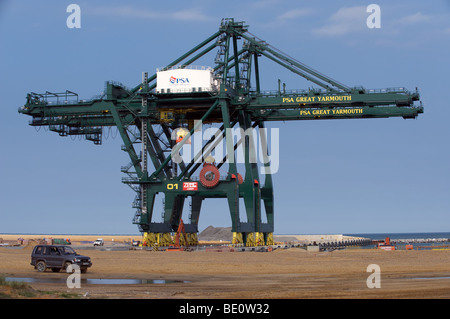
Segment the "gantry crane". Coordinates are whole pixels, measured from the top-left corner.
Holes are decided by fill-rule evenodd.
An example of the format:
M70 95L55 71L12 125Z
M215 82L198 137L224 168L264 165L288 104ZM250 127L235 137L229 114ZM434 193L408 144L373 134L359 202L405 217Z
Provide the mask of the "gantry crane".
M172 243L171 233L177 230L181 219L184 203L188 197L191 201L191 212L188 223L184 225L190 245L196 244L199 218L202 202L205 198L226 198L232 222L233 243L253 246L273 243L274 219L274 194L267 149L263 151L262 172L252 158L256 151L252 141L254 132L260 132L261 141L266 141L265 122L272 121L403 117L407 119L415 118L424 111L418 91L411 92L403 88L369 90L362 87L349 87L318 72L268 44L248 31L248 26L233 19L223 19L217 32L151 76L143 71L141 83L132 89L119 83L107 81L103 95L87 100L80 100L77 94L71 91L60 93L28 93L25 106L19 108L19 112L31 116L30 126L45 126L62 136L80 135L97 144L101 144L103 128L116 126L124 144L121 148L130 156L130 163L121 170L128 175L122 181L137 192L133 207L137 208L133 221L144 235L147 243L167 246ZM313 83L315 87L303 90L288 91L279 83L278 91L261 91L259 65L260 57L265 57ZM191 160L180 160L180 151L195 133L208 123L220 126L215 134L203 143L201 148ZM199 69L193 67L193 63L214 49L218 50L214 68L200 68L210 79L206 84L197 86L187 79ZM163 220L155 223L153 213L156 194L164 194ZM223 158L211 159L212 153L221 141L225 143L227 153ZM242 145L245 153L243 168L239 173L236 161L236 150ZM239 211L239 199L244 201L247 220L241 221ZM240 128L245 133L236 143L230 131ZM219 171L226 162L226 173ZM266 176L262 185L261 173ZM266 216L262 216L263 206Z

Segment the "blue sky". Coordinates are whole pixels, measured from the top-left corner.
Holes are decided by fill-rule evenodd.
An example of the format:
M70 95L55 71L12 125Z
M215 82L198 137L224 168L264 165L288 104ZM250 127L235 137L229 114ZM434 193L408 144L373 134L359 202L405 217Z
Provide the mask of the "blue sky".
M172 1L168 2L130 1L24 1L0 1L0 85L2 114L0 120L0 233L138 233L132 222L134 192L121 182L120 167L130 162L128 156L120 150L121 140L111 134L99 147L88 141L72 140L44 130L37 131L27 124L30 118L17 112L28 92L63 91L67 89L77 92L81 98L89 98L102 92L105 80L117 80L132 88L140 82L142 71L154 72L216 32L222 18L231 17L249 24L249 31L304 63L349 86L361 85L373 89L393 87L419 88L426 112L415 120L391 119L314 121L270 123L269 127L280 128L280 170L274 175L275 211L275 233L294 233L307 234L330 233L415 232L449 231L450 219L449 81L450 23L450 1L298 1L276 0L248 1ZM309 88L312 84L268 61L261 62L262 89L276 90L279 77L290 90ZM231 226L226 200L208 200L200 215L199 230L209 226ZM81 29L70 29L66 27L67 5L77 3L81 9ZM373 2L381 7L381 29L368 29L366 7ZM214 55L201 63L213 67ZM161 210L157 208L154 216L160 216Z

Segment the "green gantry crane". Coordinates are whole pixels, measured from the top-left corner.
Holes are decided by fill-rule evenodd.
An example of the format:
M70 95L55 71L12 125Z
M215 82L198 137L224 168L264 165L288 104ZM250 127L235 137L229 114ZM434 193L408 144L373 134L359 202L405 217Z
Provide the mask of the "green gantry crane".
M141 84L131 89L119 83L107 81L103 95L89 100L80 100L77 94L71 91L60 93L28 93L26 103L18 112L32 116L30 126L45 126L62 136L83 136L96 144L101 144L103 128L116 126L124 144L121 149L128 153L131 162L121 170L128 175L121 181L137 192L133 207L137 208L133 221L144 235L144 241L149 245L167 246L172 243L171 234L178 229L186 199L191 196L191 211L188 222L184 224L189 246L197 243L198 223L202 202L205 198L227 198L232 223L233 243L252 246L273 244L274 218L273 187L267 148L263 151L264 162L260 165L265 173L264 184L260 183L260 171L253 158L256 151L253 139L255 132L260 132L261 141L267 142L264 128L267 121L375 118L402 117L406 119L416 118L423 110L418 91L411 92L403 88L369 90L362 87L349 87L320 73L273 47L249 32L246 25L233 19L223 19L217 32L150 77L144 71ZM261 91L258 61L263 56L313 83L319 87L306 90L287 91L279 82L278 91ZM211 138L203 143L201 149L190 161L180 160L180 151L190 138L205 123L216 123L221 126ZM217 50L214 68L193 68L193 63L213 49ZM152 217L157 193L164 194L163 222L154 222ZM210 155L220 142L225 143L227 153L223 159L211 159ZM241 144L244 150L243 171L239 172L235 153ZM239 199L244 201L247 221L240 221ZM245 133L236 143L231 130L241 129ZM221 174L219 170L224 163L228 163L228 171ZM263 222L262 203L264 207L267 222ZM179 133L184 126L185 133Z

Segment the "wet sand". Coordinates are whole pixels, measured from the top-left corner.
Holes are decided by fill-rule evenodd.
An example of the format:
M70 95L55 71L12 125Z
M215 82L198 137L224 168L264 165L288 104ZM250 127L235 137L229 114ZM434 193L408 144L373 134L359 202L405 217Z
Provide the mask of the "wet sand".
M329 252L309 252L299 248L279 249L269 252L207 252L203 251L179 252L137 250L114 251L78 248L77 252L91 257L93 265L86 274L81 274L82 279L98 279L103 278L161 280L171 281L164 284L90 284L82 283L81 288L68 289L66 283L29 283L34 289L44 291L54 291L75 293L88 298L138 298L164 299L177 298L216 299L300 299L316 298L339 299L370 299L381 298L385 299L414 298L421 299L450 298L450 250L424 251L386 251L374 249L348 249ZM54 273L48 270L44 273L38 273L30 264L31 247L24 248L0 248L0 274L10 277L55 278L63 280L70 275L64 272ZM369 264L377 264L380 268L380 288L368 288L367 279L372 273L366 271Z

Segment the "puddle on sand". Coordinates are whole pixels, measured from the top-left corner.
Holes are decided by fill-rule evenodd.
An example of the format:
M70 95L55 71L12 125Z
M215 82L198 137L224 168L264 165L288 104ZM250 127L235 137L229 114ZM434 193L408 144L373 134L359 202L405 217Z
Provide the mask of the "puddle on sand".
M159 284L182 283L189 283L190 281L173 280L155 279L81 279L81 283L88 284L112 284L116 285L125 284ZM67 278L42 278L20 277L5 277L7 282L11 281L31 283L66 283Z
M450 279L450 276L445 276L447 277L416 277L411 279L418 280L427 280L434 279L432 280L439 279Z

